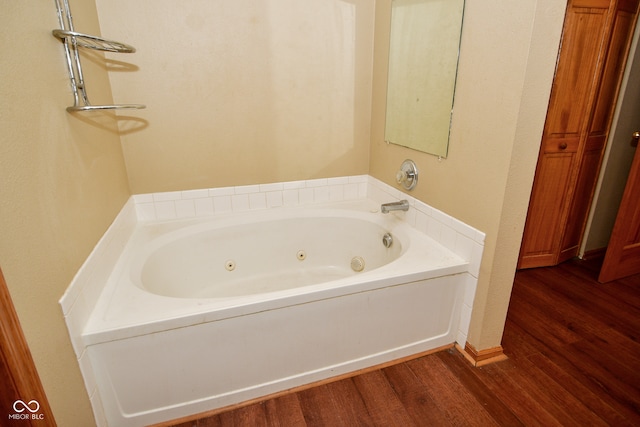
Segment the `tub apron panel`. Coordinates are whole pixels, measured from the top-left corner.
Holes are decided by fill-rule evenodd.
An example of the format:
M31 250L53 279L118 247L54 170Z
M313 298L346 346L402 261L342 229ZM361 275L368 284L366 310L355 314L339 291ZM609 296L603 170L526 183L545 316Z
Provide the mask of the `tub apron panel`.
M459 274L343 296L181 328L89 346L89 355L95 371L100 393L110 425L137 426L180 417L221 407L443 346L454 342L463 294Z

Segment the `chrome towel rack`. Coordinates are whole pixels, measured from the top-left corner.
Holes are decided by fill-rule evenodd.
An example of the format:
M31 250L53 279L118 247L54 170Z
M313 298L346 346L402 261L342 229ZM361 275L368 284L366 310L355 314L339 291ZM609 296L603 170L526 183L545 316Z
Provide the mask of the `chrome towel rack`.
M65 51L67 65L69 72L74 99L74 105L66 108L68 112L120 109L143 109L144 105L136 104L92 105L88 99L79 52L79 48L85 48L102 51L122 53L135 53L135 47L126 44L105 39L101 37L81 33L74 31L72 16L68 0L55 0L60 28L52 31L53 35L62 41Z

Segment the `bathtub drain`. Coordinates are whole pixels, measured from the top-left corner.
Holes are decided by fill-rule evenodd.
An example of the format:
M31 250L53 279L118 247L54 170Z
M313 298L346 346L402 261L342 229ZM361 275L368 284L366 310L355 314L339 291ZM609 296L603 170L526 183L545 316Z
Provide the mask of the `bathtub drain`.
M363 270L365 266L365 262L363 258L359 256L355 256L351 261L351 267L353 271L359 272L363 271Z
M296 255L297 259L301 261L306 259L306 252L302 250L299 250Z
M226 270L231 271L235 270L236 264L234 260L228 260L225 262L225 266Z

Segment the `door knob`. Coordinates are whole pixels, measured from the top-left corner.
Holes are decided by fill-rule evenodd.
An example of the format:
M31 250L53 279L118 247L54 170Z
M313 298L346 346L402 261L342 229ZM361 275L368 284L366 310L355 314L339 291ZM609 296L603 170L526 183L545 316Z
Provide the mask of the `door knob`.
M636 147L638 146L638 142L640 141L640 131L636 131L635 133L634 131L632 135L631 146Z

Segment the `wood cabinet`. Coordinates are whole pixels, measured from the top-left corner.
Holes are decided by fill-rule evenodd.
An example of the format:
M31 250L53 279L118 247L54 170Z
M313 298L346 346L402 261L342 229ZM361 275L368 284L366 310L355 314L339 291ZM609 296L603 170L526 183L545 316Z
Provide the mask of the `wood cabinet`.
M570 0L567 7L562 38L544 131L521 249L518 268L526 268L554 265L577 255L598 176L618 92L636 22L639 0Z

